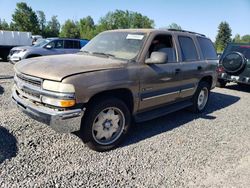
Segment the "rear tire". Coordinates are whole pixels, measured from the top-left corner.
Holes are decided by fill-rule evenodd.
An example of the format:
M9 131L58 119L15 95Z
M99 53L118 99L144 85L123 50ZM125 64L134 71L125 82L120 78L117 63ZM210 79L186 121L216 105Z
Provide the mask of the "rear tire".
M201 81L198 86L196 91L192 99L193 105L191 106L191 110L196 113L200 113L204 111L208 103L210 94L210 84L208 83L209 82Z
M226 86L227 82L225 80L219 79L218 80L216 84L217 87L224 88Z
M125 103L121 100L116 98L101 98L91 104L88 109L82 120L81 133L82 138L88 147L96 151L100 151L101 152L110 150L115 148L124 138L128 132L131 122L131 115L129 110Z

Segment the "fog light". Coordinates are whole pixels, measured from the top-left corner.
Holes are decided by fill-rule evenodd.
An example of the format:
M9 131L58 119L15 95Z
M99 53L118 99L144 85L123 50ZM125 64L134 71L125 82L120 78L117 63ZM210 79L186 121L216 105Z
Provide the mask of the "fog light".
M42 98L42 102L46 104L53 105L51 106L64 107L71 107L75 105L75 100L70 99L70 100L57 99L46 97L43 96Z

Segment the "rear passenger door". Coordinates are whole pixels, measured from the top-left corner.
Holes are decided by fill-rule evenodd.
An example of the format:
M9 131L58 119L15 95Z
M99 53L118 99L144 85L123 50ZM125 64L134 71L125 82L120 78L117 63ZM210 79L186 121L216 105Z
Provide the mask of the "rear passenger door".
M196 45L195 40L196 40L193 36L179 35L178 34L177 38L179 45L181 58L180 59L181 63L180 74L181 89L180 90L180 100L184 98L192 96L195 92L197 86L200 79L200 74L204 68L204 61L202 61L200 56L198 52L198 48Z
M76 40L64 40L64 52L67 54L71 54L79 52L80 48L80 41Z

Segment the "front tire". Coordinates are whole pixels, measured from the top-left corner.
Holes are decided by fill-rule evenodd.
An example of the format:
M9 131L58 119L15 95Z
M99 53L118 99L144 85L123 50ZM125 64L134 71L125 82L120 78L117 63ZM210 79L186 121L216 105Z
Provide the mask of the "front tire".
M97 100L90 105L82 121L82 126L81 131L83 140L89 148L93 149L93 150L102 152L103 151L107 151L112 149L116 147L123 139L126 135L129 129L131 120L131 115L129 110L125 103L121 100L116 98L102 98Z
M203 81L201 82L200 82L194 95L192 100L193 104L191 107L191 110L196 113L200 113L204 111L208 103L210 94L210 86L208 82Z

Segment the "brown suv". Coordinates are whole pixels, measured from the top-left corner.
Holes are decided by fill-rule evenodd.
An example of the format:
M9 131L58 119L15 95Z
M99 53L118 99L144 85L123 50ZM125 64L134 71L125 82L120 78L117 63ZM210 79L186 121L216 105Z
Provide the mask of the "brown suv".
M140 122L162 116L183 108L190 107L196 112L204 111L209 98L210 90L215 87L217 77L216 73L217 57L213 44L208 38L201 34L186 31L143 29L128 29L103 32L90 41L78 54L52 56L23 60L15 65L15 83L12 96L13 100L22 111L32 117L49 125L54 129L61 132L71 132L80 130L84 142L91 148L98 151L104 151L114 148L124 137L128 131L132 120Z

